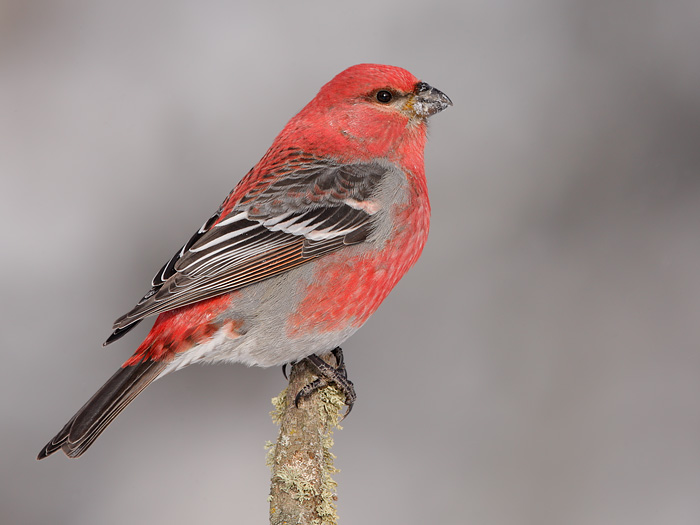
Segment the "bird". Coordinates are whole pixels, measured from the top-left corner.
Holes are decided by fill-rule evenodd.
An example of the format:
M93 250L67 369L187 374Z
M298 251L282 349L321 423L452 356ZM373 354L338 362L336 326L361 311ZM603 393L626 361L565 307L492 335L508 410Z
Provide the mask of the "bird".
M155 275L148 291L133 308L114 322L113 331L103 345L119 340L146 317L157 316L151 330L133 354L37 455L40 460L60 450L73 459L83 454L122 410L154 380L194 363L237 363L263 367L280 366L306 359L318 370L320 378L297 396L297 401L323 383L334 382L345 395L349 413L356 396L352 382L348 380L340 345L364 324L421 254L429 233L430 209L424 165L428 118L453 104L448 96L400 67L376 64L359 64L347 68L321 87L317 95L286 124L262 158L238 183L216 211ZM320 357L333 351L337 366L327 365Z

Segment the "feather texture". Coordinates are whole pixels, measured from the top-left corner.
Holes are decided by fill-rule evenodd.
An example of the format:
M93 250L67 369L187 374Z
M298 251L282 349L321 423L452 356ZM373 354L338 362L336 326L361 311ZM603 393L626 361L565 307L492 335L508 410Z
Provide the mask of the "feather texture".
M130 311L116 320L107 344L121 337L148 315L159 314L149 334L124 364L39 453L39 460L61 449L70 457L80 456L110 423L153 379L193 363L237 362L260 366L275 366L325 353L341 344L365 322L419 256L427 239L430 211L423 162L428 117L452 104L447 96L400 68L373 64L361 64L347 69L321 88L316 97L288 122L260 161L243 178L218 209L154 276L150 289Z
M296 164L288 157L286 166L295 168L260 191L252 191L223 216L224 204L160 270L152 280L152 287L130 311L115 321L112 333L105 344L109 344L122 336L144 318L236 290L287 271L313 259L346 246L364 241L372 229L372 216L377 210L372 197L387 169L378 163L365 163L338 165L327 160L311 159L299 154L304 164Z
M144 361L133 366L129 366L119 369L67 423L63 428L40 452L37 459L42 459L62 448L68 457L78 457L87 449L117 415L147 386L163 371L168 363L152 361Z

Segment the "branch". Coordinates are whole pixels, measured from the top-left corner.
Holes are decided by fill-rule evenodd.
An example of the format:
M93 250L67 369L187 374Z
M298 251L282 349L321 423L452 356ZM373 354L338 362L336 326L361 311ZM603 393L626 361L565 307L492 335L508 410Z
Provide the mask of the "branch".
M327 386L305 399L300 400L298 409L294 405L294 398L301 388L316 378L311 366L304 360L292 366L288 387L272 400L275 409L271 413L274 422L281 425L276 444L269 444L268 463L272 469L270 500L270 525L294 524L335 525L337 521L335 501L337 484L330 478L337 470L333 465L334 456L330 451L333 444L332 432L335 427L342 428L338 425L340 409L344 406L345 399L335 386ZM334 362L334 357L330 354L323 358L330 363Z

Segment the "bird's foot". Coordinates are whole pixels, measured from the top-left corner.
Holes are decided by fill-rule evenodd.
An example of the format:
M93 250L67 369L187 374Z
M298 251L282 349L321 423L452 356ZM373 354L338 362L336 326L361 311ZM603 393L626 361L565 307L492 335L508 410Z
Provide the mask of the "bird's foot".
M306 385L298 392L295 398L295 406L298 407L299 401L309 396L318 390L333 382L345 396L345 402L348 408L341 420L346 418L351 411L357 396L353 384L348 378L341 347L336 347L332 352L336 360L336 367L331 366L315 354L310 355L306 359L316 370L319 375L317 379Z
M286 369L288 364L292 367L296 364L296 361L291 361L293 362L283 364L282 367L282 372L285 379L287 380L289 379L287 373Z

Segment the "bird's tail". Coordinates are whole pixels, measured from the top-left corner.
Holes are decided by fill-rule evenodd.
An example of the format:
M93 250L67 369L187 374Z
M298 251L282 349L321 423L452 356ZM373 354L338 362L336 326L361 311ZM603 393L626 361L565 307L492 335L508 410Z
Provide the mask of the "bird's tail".
M145 360L134 365L120 368L67 423L63 428L38 454L37 459L41 460L60 449L69 457L78 457L85 452L99 435L126 406L163 371L167 363L163 361Z

